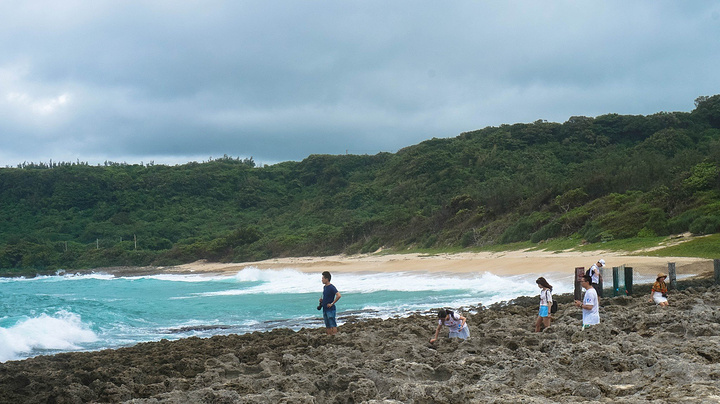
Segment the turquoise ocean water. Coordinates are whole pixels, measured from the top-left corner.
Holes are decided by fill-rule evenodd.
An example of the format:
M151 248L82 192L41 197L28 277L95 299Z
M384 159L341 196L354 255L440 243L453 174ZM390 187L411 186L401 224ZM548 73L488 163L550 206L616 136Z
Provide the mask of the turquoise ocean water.
M0 362L68 351L82 351L129 346L140 342L177 339L192 336L207 337L218 334L243 333L268 330L279 327L295 329L323 327L320 313L316 308L322 289L320 274L308 274L290 268L283 270L265 270L249 267L231 275L164 275L129 277L116 277L104 274L51 276L31 278L0 278ZM349 316L390 318L441 307L460 308L482 304L486 305L524 295L537 295L536 275L500 277L490 273L464 274L417 272L397 273L334 273L333 282L342 294L338 307L339 325ZM560 279L548 278L555 287L555 294L572 291L572 275Z

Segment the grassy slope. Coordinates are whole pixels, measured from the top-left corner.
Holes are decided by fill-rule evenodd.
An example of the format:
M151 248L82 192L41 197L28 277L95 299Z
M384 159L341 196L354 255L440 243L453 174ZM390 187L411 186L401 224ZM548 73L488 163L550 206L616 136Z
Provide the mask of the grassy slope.
M555 240L540 244L528 242L522 242L471 248L444 248L400 250L385 249L379 254L414 253L436 254L445 253L474 252L496 252L529 249L534 250L557 251L613 251L639 255L656 256L694 257L709 259L720 259L720 234L693 237L687 236L653 237L640 237L628 239L616 240L601 243L581 244L578 239L567 238Z

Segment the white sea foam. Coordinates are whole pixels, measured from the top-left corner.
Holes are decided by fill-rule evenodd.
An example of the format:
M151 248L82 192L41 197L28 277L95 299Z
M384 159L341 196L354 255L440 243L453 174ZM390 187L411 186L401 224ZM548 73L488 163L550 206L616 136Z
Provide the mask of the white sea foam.
M474 274L433 273L427 272L399 272L395 273L338 273L333 278L333 283L344 293L370 293L380 291L395 291L408 292L462 290L471 291L475 293L484 292L493 297L493 301L507 300L523 294L535 294L537 290L533 275L509 276L505 277L486 272ZM304 293L318 293L322 287L319 274L308 274L293 269L271 270L264 270L253 267L247 267L236 274L234 278L238 283L259 283L253 286L213 292L200 293L196 296ZM573 290L568 281L558 281L555 285L555 293L563 293Z
M656 275L639 275L636 273L634 273L633 278L633 284L653 284L656 280ZM676 280L681 280L690 278L696 275L694 274L676 274ZM666 279L666 283L670 283L669 279ZM608 287L608 284L606 282L605 287ZM612 277L609 281L612 282ZM610 282L610 287L612 284Z
M65 311L60 311L52 316L45 314L23 320L8 328L0 328L0 362L17 359L23 354L29 353L35 350L60 350L65 351L83 349L79 344L97 341L97 336L88 325L83 323L79 315Z
M102 273L93 273L91 274L66 274L61 277L67 280L78 281L90 279L103 280L109 280L116 279L114 275Z
M315 308L322 289L320 273L305 273L293 268L270 270L250 266L236 273L216 275L196 274L167 274L119 278L104 274L70 275L30 278L0 278L3 293L7 293L7 306L14 309L0 317L0 362L62 351L96 349L121 346L166 338L174 339L193 335L206 336L218 333L260 331L280 327L296 328L317 326L322 323ZM332 280L344 297L339 306L339 319L404 316L415 312L447 307L464 312L479 304L488 305L522 296L537 296L539 292L534 275L500 276L489 272L475 273L433 272L418 270L397 273L373 272L354 273L335 272ZM554 287L554 294L573 292L573 277L572 273L549 273L544 275ZM654 282L654 278L635 275L635 283ZM152 294L153 289L172 292ZM97 333L90 329L89 318ZM213 296L231 296L219 300ZM175 299L192 299L180 303ZM85 324L76 313L82 313Z
M233 275L217 275L195 274L159 274L157 275L149 275L130 277L124 278L133 280L140 279L150 279L171 282L188 282L192 283L203 282L222 281L233 280Z
M74 281L79 281L91 279L106 280L116 279L113 275L101 273L81 274L71 274L66 273L58 275L41 275L28 278L26 277L10 277L0 278L0 283L23 282L51 282Z

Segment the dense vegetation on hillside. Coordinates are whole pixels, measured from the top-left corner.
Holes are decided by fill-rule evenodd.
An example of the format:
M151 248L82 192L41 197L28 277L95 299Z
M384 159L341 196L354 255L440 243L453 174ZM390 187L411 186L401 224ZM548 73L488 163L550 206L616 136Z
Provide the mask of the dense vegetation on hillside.
M648 116L601 115L596 118L576 116L561 124L544 121L484 128L449 139L432 139L396 152L373 155L313 155L300 162L289 162L258 168L251 159L224 158L179 166L107 164L98 167L80 163L24 164L16 168L0 168L0 268L45 270L120 265L168 265L203 259L223 261L254 260L276 256L368 252L383 246L394 248L452 246L467 247L521 241L540 242L559 237L574 237L591 243L631 237L665 235L689 231L696 234L720 233L720 95L698 98L693 112L663 112Z

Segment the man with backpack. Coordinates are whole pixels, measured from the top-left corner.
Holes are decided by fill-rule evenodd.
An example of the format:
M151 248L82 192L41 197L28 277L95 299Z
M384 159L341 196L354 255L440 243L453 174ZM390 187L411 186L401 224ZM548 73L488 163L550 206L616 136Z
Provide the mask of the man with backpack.
M590 276L592 280L591 285L596 290L598 297L603 297L603 293L602 288L600 285L600 281L602 280L600 269L606 265L604 259L598 259L597 263L593 264L590 268L585 274Z

